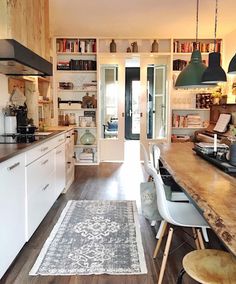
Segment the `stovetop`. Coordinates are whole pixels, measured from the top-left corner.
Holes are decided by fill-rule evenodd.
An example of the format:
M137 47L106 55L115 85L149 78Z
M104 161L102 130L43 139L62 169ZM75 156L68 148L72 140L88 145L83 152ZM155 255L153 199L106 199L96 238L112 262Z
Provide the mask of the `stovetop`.
M22 144L28 143L26 144L31 143L44 139L46 137L42 136L33 134L23 134L18 133L14 134L0 134L0 144L17 144L24 143Z

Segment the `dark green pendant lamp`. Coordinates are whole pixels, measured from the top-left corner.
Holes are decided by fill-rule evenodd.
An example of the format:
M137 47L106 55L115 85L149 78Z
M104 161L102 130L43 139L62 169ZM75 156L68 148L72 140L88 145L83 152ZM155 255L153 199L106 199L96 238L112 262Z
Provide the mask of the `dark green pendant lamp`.
M229 64L228 70L228 74L236 74L236 53L231 60Z
M207 69L204 72L202 76L202 83L205 84L210 84L214 83L216 84L222 82L226 82L227 80L226 74L220 64L221 64L221 56L220 52L216 52L216 40L217 22L218 2L218 0L216 0L215 17L215 28L214 47L214 52L210 53L209 56L209 61Z
M186 89L189 88L203 88L210 87L206 85L201 83L202 77L203 74L207 67L206 66L202 61L202 57L200 52L197 48L198 36L198 20L199 4L199 0L197 0L197 4L196 23L196 41L194 44L193 50L189 64L182 70L177 79L175 85L176 88Z

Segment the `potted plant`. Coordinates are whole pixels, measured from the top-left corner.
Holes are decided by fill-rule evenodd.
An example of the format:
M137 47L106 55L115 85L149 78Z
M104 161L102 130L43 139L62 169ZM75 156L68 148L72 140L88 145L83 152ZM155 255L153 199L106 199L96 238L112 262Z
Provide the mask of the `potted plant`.
M211 95L212 99L212 103L215 105L220 103L220 100L222 96L221 88L220 87L216 87L213 91Z

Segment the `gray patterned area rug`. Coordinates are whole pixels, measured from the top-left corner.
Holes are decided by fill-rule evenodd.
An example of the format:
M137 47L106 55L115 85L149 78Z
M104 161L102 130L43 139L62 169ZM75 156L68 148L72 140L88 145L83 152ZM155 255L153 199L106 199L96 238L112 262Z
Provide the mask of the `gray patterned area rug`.
M136 205L135 201L102 201L83 200L79 201L69 201L63 211L58 221L44 245L29 275L79 275L102 274L143 274L147 272L143 249Z

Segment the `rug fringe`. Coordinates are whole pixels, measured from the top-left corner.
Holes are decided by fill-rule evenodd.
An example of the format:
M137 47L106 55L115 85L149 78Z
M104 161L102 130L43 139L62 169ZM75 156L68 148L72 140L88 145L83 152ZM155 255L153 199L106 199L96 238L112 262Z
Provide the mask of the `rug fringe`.
M29 275L33 276L34 275L38 275L37 272L43 260L47 250L55 236L70 206L73 200L70 200L65 207L62 212L59 219L58 220L50 234L43 247L34 265L29 273Z

